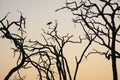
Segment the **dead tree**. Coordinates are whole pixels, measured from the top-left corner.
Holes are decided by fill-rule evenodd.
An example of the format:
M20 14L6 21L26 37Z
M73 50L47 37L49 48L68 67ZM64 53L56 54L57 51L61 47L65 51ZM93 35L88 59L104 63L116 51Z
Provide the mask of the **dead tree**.
M20 79L23 80L23 78L20 73L20 69L28 69L32 67L27 65L30 64L38 71L39 79L42 80L44 78L48 80L54 80L53 71L51 68L51 67L53 64L52 60L53 56L49 55L48 55L46 51L40 51L42 50L42 46L41 45L39 49L38 47L36 51L36 47L33 48L30 44L30 46L25 44L27 43L25 42L29 42L31 41L26 41L25 31L24 30L26 22L24 17L23 16L21 12L20 13L20 17L18 21L14 21L10 22L7 18L7 17L9 13L3 18L0 21L0 32L3 34L1 38L4 38L9 40L14 43L15 47L16 48L11 48L14 50L14 54L17 55L16 53L19 53L19 56L17 60L16 66L11 69L4 79L5 80L9 80L13 73L17 72ZM40 60L36 61L32 59L34 56L38 56ZM16 33L12 31L11 32L11 28L15 28L17 32L18 33ZM45 73L44 74L44 75L41 74Z
M55 21L55 25L51 27L49 25L49 30L47 31L43 30L42 29L43 33L42 35L45 42L46 43L40 43L42 42L35 40L37 41L32 41L31 39L27 41L26 38L25 33L26 33L24 29L25 29L25 25L26 23L25 19L20 11L20 17L18 21L14 21L10 22L7 18L8 14L2 19L0 21L0 26L1 24L0 31L3 34L2 37L3 38L7 39L14 43L15 47L16 48L11 48L14 50L14 54L17 55L16 53L19 53L19 56L17 60L16 66L11 69L7 75L6 74L5 80L9 80L13 73L14 74L16 72L18 73L18 77L22 80L26 77L24 76L25 77L21 76L21 74L20 69L24 69L28 70L30 68L35 68L37 71L39 76L39 80L44 80L42 79L50 80L54 80L56 79L55 75L57 75L59 76L59 80L72 80L72 76L71 75L70 70L67 59L66 58L64 55L63 50L65 45L69 43L81 43L81 38L80 41L73 41L70 39L74 36L68 34L64 36L60 36L58 33L57 29L58 25L57 21ZM17 32L17 33L11 31L11 28L15 28ZM37 57L37 60L32 59L35 57ZM58 70L54 70L54 66L56 69ZM15 78L16 80L16 77Z
M72 80L72 76L71 75L70 70L67 59L66 58L64 55L66 53L63 53L64 46L69 43L81 43L81 38L80 41L73 41L70 39L74 36L72 35L70 35L68 34L64 36L60 36L57 30L58 24L56 20L55 22L55 26L49 27L50 30L48 31L43 30L44 34L45 34L47 35L42 35L46 43L44 44L42 44L40 43L41 46L43 46L43 50L46 50L48 53L49 54L51 53L54 57L56 66L55 67L57 68L57 72L59 77L59 80ZM33 43L37 42L35 41L36 42L31 42Z
M0 27L0 30L3 34L2 38L5 38L11 40L14 44L17 49L14 51L18 51L19 50L20 51L20 55L17 61L19 61L20 60L20 62L21 63L17 64L17 66L10 70L10 71L5 78L5 80L8 80L11 76L12 74L18 70L24 65L25 61L26 53L23 48L24 39L26 38L23 38L23 34L25 31L23 29L23 25L25 28L25 19L22 15L21 13L20 19L21 20L17 21L10 22L6 19L8 14L10 13L8 13L4 18L0 20L0 23L2 27ZM21 33L21 36L18 35L10 32L10 29L12 25L16 25L18 27L18 31L22 32ZM20 58L21 58L22 58L21 61ZM6 20L6 25L5 23Z
M116 0L84 0L67 2L67 0L66 1L66 6L59 9L57 10L65 9L65 8L70 10L75 17L76 15L76 17L73 21L76 23L80 23L87 36L96 37L95 39L93 38L90 40L89 38L87 39L93 42L98 44L102 47L103 46L107 48L107 51L100 51L96 50L89 53L88 55L92 53L98 53L102 55L106 55L105 56L109 61L111 58L112 63L113 79L114 80L118 80L117 67L116 63L116 59L118 59L120 58L120 54L118 50L117 48L116 50L116 45L119 45L120 41L119 39L120 33L120 3Z

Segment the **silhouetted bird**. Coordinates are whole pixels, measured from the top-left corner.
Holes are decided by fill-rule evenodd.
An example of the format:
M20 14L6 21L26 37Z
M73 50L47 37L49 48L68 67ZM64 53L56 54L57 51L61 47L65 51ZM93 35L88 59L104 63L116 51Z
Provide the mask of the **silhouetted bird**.
M53 22L49 22L45 25L51 25L52 23Z

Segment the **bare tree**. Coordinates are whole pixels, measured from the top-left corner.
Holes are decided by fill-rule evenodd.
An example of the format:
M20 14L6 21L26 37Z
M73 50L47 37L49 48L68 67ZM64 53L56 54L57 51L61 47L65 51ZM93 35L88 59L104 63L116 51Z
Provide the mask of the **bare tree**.
M55 25L53 26L49 26L49 30L47 31L43 30L42 29L43 33L42 35L45 42L46 43L40 43L42 42L35 40L37 41L32 41L31 39L27 41L26 38L25 33L26 33L24 29L25 27L26 22L24 17L23 16L21 12L20 13L20 17L18 21L14 21L10 22L11 21L7 20L8 13L3 19L0 20L1 28L0 26L0 31L3 35L2 34L2 38L5 38L9 40L14 43L15 47L16 48L11 48L14 50L14 54L19 53L19 56L17 60L16 66L10 70L8 74L6 75L5 80L9 80L13 73L17 72L20 80L22 80L26 77L21 75L20 69L24 69L28 70L28 69L33 67L37 70L39 78L39 80L44 80L42 79L50 80L54 80L56 79L55 75L57 75L59 76L59 80L72 80L72 76L71 75L70 70L67 59L65 58L63 50L65 45L69 43L81 43L81 38L80 41L74 41L70 39L74 36L68 34L64 36L60 36L58 33L57 29L58 25L57 21L55 21ZM16 27L17 29L17 33L11 31L11 28L15 28ZM38 60L34 60L34 57L36 57L36 55ZM29 65L30 63L31 65L31 66ZM53 69L56 68L56 70ZM15 79L17 79L16 76Z
M7 17L9 13L2 19L0 20L1 28L0 26L0 31L3 35L2 34L2 38L5 38L12 41L14 44L16 48L11 48L14 50L14 54L19 53L19 56L17 60L16 66L10 70L8 74L6 76L4 80L9 80L13 73L17 72L20 79L21 80L23 80L23 78L20 73L19 70L22 69L28 69L32 67L27 65L30 64L36 69L37 69L39 75L39 79L42 80L44 76L47 80L54 80L53 73L54 73L52 69L51 68L51 67L53 64L52 60L53 56L49 55L48 55L46 51L40 51L42 50L42 46L41 45L39 49L38 47L36 51L36 47L33 48L33 46L39 44L39 43L32 45L26 45L26 43L24 42L32 42L30 41L25 41L26 38L24 29L25 27L26 22L24 17L23 16L21 12L20 13L21 15L18 21L14 21L10 22L11 21L7 20ZM36 56L37 54L39 58L39 60L37 61L33 60L32 57ZM17 33L11 31L11 28L17 28ZM44 75L41 74L45 73L44 74Z
M60 36L57 30L58 24L56 20L55 22L55 26L49 27L49 31L47 31L43 30L44 34L45 34L47 35L42 35L45 41L45 44L39 43L39 45L43 46L43 50L45 50L48 54L52 54L54 57L56 66L55 64L55 66L57 69L56 73L57 71L59 79L60 80L72 80L72 78L70 70L67 59L66 58L64 55L64 54L63 50L65 45L69 43L81 43L81 38L80 41L74 41L70 39L74 36L72 35L70 35L68 34L64 36ZM38 44L38 41L30 41L30 42L35 44L37 42ZM32 47L35 48L35 47L36 46Z
M83 0L77 1L77 0L69 2L66 0L66 6L59 9L56 11L66 8L70 10L75 17L76 15L76 17L73 21L73 22L78 23L80 23L84 30L86 34L86 38L91 42L91 41L98 44L102 47L103 46L107 48L107 50L105 51L99 51L95 49L95 50L90 52L87 56L92 53L97 53L101 55L105 55L105 56L109 61L111 58L112 63L113 79L114 80L118 80L117 68L116 61L116 60L120 58L120 54L116 46L120 44L119 36L120 36L120 4L118 1L119 0ZM80 58L80 60L76 63L79 63L80 62L82 58ZM83 54L81 57L84 55L84 51ZM87 47L85 50L86 51ZM78 67L77 65L77 67L76 70ZM75 78L73 79L75 80Z
M5 38L10 40L14 42L14 44L17 49L14 50L16 51L20 51L20 53L19 57L17 61L21 60L19 59L22 58L20 63L18 64L17 65L17 66L10 70L10 71L5 78L5 80L8 80L12 74L18 70L24 65L25 61L26 53L23 48L24 39L26 38L23 38L23 33L25 32L22 27L23 25L25 28L25 19L22 15L21 13L20 20L18 21L14 21L10 23L6 18L9 13L4 17L4 18L0 20L0 23L2 27L0 27L0 30L3 34L2 38ZM14 25L18 26L18 31L22 32L21 33L21 36L20 36L16 34L12 33L9 31L12 25ZM6 19L6 25L4 22Z

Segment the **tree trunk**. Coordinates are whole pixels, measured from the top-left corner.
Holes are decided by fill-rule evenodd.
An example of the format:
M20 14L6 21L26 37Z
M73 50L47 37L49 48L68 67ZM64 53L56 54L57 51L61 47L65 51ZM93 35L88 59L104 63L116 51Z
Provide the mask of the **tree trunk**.
M115 43L116 35L114 31L113 30L112 37L112 42L111 46L112 50L111 48L112 58L111 56L112 60L112 66L113 76L113 80L118 80L117 69L116 62L115 49Z
M117 71L116 62L116 58L112 58L112 66L113 76L113 80L118 80Z

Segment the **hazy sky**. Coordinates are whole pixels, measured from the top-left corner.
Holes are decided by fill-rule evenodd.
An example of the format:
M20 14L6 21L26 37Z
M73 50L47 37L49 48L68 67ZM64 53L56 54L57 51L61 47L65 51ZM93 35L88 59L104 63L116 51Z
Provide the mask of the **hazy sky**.
M18 10L22 12L24 17L26 17L27 25L27 26L28 38L32 38L32 40L40 39L41 28L46 29L47 25L45 24L50 21L58 20L60 31L64 32L65 33L70 33L79 34L80 29L78 26L75 30L74 27L74 25L71 20L73 17L69 11L67 10L63 10L56 13L55 10L63 6L64 6L65 0L0 0L0 18L4 17L5 13L6 15L8 11L9 12L12 14L8 15L9 18L15 20L20 14L16 11ZM81 79L82 80L112 80L111 61L109 61L102 56L98 55L91 55L88 59L82 62L79 68L79 71L77 80ZM0 37L0 55L1 53L0 60L0 80L3 80L6 74L15 64L16 59L14 58L12 52L10 48L11 47L13 46L10 41L6 40L2 40ZM72 65L71 67L71 71L74 71L74 68L73 64L75 61L73 52L74 53L79 57L80 55L80 47L83 47L79 45L76 46L70 46L66 48L66 55L71 63L68 64ZM31 76L30 76L29 80L33 80L35 78L30 78L35 76L33 75ZM119 73L120 71L120 61L118 65ZM120 72L119 75L117 76L120 76ZM67 56L68 55L70 56Z

